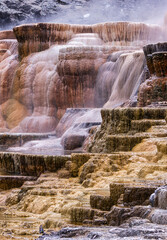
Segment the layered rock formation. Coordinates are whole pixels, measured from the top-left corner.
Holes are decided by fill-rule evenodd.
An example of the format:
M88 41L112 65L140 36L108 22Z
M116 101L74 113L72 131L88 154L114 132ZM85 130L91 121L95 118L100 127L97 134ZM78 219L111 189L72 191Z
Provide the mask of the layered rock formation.
M144 43L152 41L153 37L163 38L164 33L162 28L158 26L149 26L145 24L139 23L117 22L119 23L108 23L92 25L47 24L43 24L25 25L13 28L18 42L19 65L16 55L16 48L13 50L12 44L10 49L12 57L6 59L5 49L10 47L3 44L11 43L14 44L15 40L10 41L2 40L2 55L1 62L3 71L5 61L9 61L10 71L7 67L5 80L1 79L1 105L2 131L23 132L51 132L55 130L56 125L65 112L66 108L101 107L109 100L106 106L120 105L136 94L139 84L145 78L143 74L144 62L143 54L140 52L136 52ZM115 98L119 88L124 85L120 97ZM4 32L1 37L10 37L8 33ZM105 72L108 72L108 77L104 78ZM120 50L120 53L112 54L112 53ZM130 88L125 87L131 82ZM132 73L125 75L125 71ZM120 76L116 76L120 70ZM132 64L135 60L136 65Z
M155 109L153 108L124 108L120 109L106 110L105 109L101 111L102 117L102 121L101 128L97 130L97 131L94 137L94 141L92 141L92 145L89 146L89 151L94 152L103 152L110 153L108 152L126 151L130 151L136 144L140 142L145 138L150 138L151 135L143 133L148 130L152 126L157 125L166 124L165 120L167 112L166 113L166 108Z
M8 127L6 123L7 122L9 118L14 118L9 114L9 108L6 107L7 103L11 103L10 107L12 111L10 109L10 112L14 112L18 110L12 108L13 102L9 100L11 97L12 86L16 69L18 65L17 50L18 45L16 40L12 39L3 39L6 38L14 38L12 32L1 32L0 35L0 46L0 97L0 103L1 105L0 109L1 115L0 117L1 121L0 125L1 131L7 131ZM17 120L13 120L16 121L18 124L18 120ZM18 116L17 115L17 119L20 117Z
M166 79L167 73L167 57L166 59L167 54L166 49L167 51L167 46L166 42L163 43L153 44L145 46L144 49L145 56L147 61L147 65L149 69L150 74L150 78L140 86L139 95L139 106L145 106L158 102L166 102L167 100L167 94L166 96L167 88L167 77Z
M124 227L124 236L128 237L131 229L135 237L133 224L143 221L148 224L149 228L158 229L163 229L165 227L160 224L166 224L166 207L165 203L166 195L166 188L160 188L155 193L155 203L154 207L149 206L149 196L160 186L164 185L166 178L166 140L167 130L165 117L166 119L167 109L137 108L129 108L125 109L103 110L102 115L103 120L102 125L92 143L91 150L97 153L74 154L68 157L38 156L34 156L9 153L1 154L1 168L7 172L21 172L28 175L38 175L46 170L50 171L41 175L37 181L25 182L21 189L9 190L7 197L5 192L1 192L1 202L5 216L12 216L4 228L4 221L0 220L0 233L3 234L10 230L13 237L16 234L22 235L23 240L26 228L26 234L35 236L38 232L38 228L42 224L44 231L51 228L70 226L74 224L112 225L117 227L117 233ZM144 229L142 233L141 227L139 237L150 235ZM111 236L107 228L103 227L100 232L104 231ZM31 223L31 229L26 223L33 216ZM164 236L165 231L160 231L157 236ZM152 236L156 236L156 232L151 231ZM20 230L15 231L17 225ZM24 221L22 215L27 218ZM114 135L115 140L112 141Z
M98 34L101 39L106 43L111 43L115 45L119 45L127 46L131 45L138 46L143 46L143 42L157 41L164 38L164 34L163 29L159 26L150 26L143 23L117 22L119 23L108 23L89 25L80 25L58 24L49 24L41 23L34 25L35 24L29 25L25 25L14 28L14 32L19 43L19 53L21 58L26 56L31 53L41 51L46 49L54 44L61 44L65 43L72 38L73 34L86 33L93 33Z
M149 232L136 228L129 232L129 226L148 223L149 227L157 228L153 223L166 224L166 188L162 187L155 191L157 187L163 186L166 180L167 126L167 108L122 108L101 111L102 123L100 127L101 118L98 110L85 109L105 106L109 108L119 106L136 97L139 85L144 82L140 87L139 98L139 105L145 106L155 101L166 101L166 76L167 72L166 61L166 44L147 45L144 50L151 79L145 81L146 75L144 54L141 50L144 44L163 39L166 33L163 28L139 23L119 22L90 25L49 24L40 24L24 25L14 28L15 40L12 32L0 32L0 122L1 132L45 132L50 134L1 134L0 145L18 146L7 150L18 151L20 146L29 140L44 139L39 143L31 141L23 148L29 151L33 150L35 144L40 145L38 154L0 153L0 170L2 175L0 179L0 188L8 191L0 192L0 200L2 219L0 219L0 235L11 233L11 237L27 235L37 237L38 229L41 223L44 229L62 227L72 224L107 225L119 226L128 228L121 233L119 228L114 233L115 237L140 236L150 237L150 235L166 237L162 225L159 230ZM58 143L51 148L59 147L59 154L63 149L72 150L81 146L85 140L84 148L92 153L73 154L69 156L55 156L48 144ZM68 110L61 120L67 107L78 108L74 110ZM45 144L44 153L49 155L41 155L41 149ZM58 137L62 136L61 140L54 137L56 128ZM75 230L71 232L67 230L70 236L75 236ZM151 194L152 208L149 204L149 198ZM9 217L9 221L4 220L4 216ZM85 237L94 238L96 234ZM65 229L59 235L64 236ZM18 187L10 191L10 187ZM112 235L107 232L110 240ZM23 176L11 176L17 174Z

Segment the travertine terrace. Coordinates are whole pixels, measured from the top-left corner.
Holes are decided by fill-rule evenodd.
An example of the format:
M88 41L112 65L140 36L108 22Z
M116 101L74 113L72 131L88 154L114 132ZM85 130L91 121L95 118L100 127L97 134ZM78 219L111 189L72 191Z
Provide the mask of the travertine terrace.
M0 32L0 145L5 151L0 153L0 186L1 190L0 195L0 234L5 238L34 239L39 236L39 226L42 225L45 230L81 224L85 226L116 226L127 223L132 217L136 219L145 218L150 227L159 224L164 232L163 224L167 224L165 216L166 212L163 203L158 205L161 210L149 206L149 197L159 187L166 184L167 156L167 138L166 77L167 72L166 51L166 43L154 45L158 41L165 41L166 33L163 27L141 23L120 22L90 25L51 24L46 23L23 25L14 28L14 31ZM41 140L46 141L56 141L56 133L59 138L59 147L62 143L66 151L81 146L84 141L82 152L56 156L51 153L43 155L31 153L35 140ZM28 141L30 153L16 152L15 147L24 147ZM88 118L83 115L91 112L90 108L103 108L97 110ZM75 108L81 110L69 110L64 114L67 108ZM75 133L70 132L76 127ZM72 130L68 130L72 125Z
M99 68L106 62L111 63L107 59L113 52L122 51L110 61L113 62L120 57L120 69L123 61L125 66L130 60L129 68L133 68L133 59L136 58L135 62L140 61L140 65L138 73L136 73L136 79L139 79L143 69L143 58L141 52L135 54L135 50L140 50L143 44L158 40L164 38L164 33L162 28L158 26L151 26L141 23L135 23L122 22L118 23L106 23L89 26L60 24L43 24L25 25L13 28L17 40L3 40L5 33L1 33L1 55L5 52L2 59L0 68L1 70L1 131L24 132L50 132L54 130L58 122L68 107L75 108L97 107L105 103L98 103L102 93L95 94L96 87L99 87L96 82L96 78ZM124 102L129 99L135 86L135 81L129 90L127 94L122 93ZM110 79L103 83L104 92L109 91L108 86ZM111 91L110 91L103 101L107 101ZM6 32L6 37L10 38L9 32ZM18 43L18 56L17 53L17 41ZM132 72L136 71L132 69Z

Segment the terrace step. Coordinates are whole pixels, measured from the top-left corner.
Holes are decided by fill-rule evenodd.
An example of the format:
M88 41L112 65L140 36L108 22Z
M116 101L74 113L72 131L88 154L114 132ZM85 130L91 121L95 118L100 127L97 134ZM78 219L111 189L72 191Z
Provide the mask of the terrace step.
M8 148L12 146L22 146L25 142L33 140L39 140L47 138L50 136L54 136L56 134L48 133L43 133L45 134L37 133L0 133L0 148L3 149Z
M154 171L156 174L157 170L158 172L162 172L162 174L166 174L167 170L167 164L153 163L147 163L147 165L143 165L138 173L138 177L142 179L143 178L144 178L148 175L152 175L152 178L155 178L154 174L153 176Z
M167 125L160 125L158 126L152 126L149 130L148 128L148 133L149 131L154 138L154 136L157 137L167 137Z
M46 171L55 172L59 169L65 166L65 163L71 159L70 156L57 156L39 155L35 155L19 153L9 153L11 152L6 153L2 152L1 154L0 152L0 167L1 171L7 174L18 174L30 176L38 176L42 173Z
M0 176L0 189L2 190L6 190L14 188L18 188L22 186L24 182L29 181L36 181L37 179L37 177L31 176L20 176L12 175L9 175L5 176Z
M146 205L144 204L148 205L149 203L149 198L152 193L160 186L164 184L162 183L155 183L147 181L139 181L135 182L131 181L133 182L121 183L114 183L110 184L110 194L106 195L102 194L96 194L90 195L90 205L92 209L97 209L103 211L110 211L113 205L116 205L121 203L125 206Z
M132 120L131 123L131 131L141 132L145 132L146 131L150 128L152 127L150 126L157 126L164 125L162 126L166 125L166 121L161 119L162 120L148 119L144 119L140 120Z
M162 184L155 184L144 181L146 182L126 183L114 183L110 184L110 197L115 205L117 205L122 194L122 204L125 206L145 205L149 204L149 200L148 202L150 195Z
M111 207L113 206L113 202L110 196L99 195L95 194L97 195L90 195L90 204L91 208L96 209L98 209L104 211L110 211Z
M167 137L165 138L164 138L160 140L156 143L159 153L160 152L164 154L167 154Z
M150 137L148 134L142 134L130 135L121 134L117 135L108 135L106 138L106 152L109 153L123 151L131 151L134 146L138 144L144 139Z
M107 109L103 109L101 110L102 120L102 129L105 129L105 131L108 131L112 134L128 133L131 129L131 123L133 120L135 125L135 121L139 121L146 120L147 123L152 120L160 120L165 120L167 113L167 108L121 108L123 109L118 108L118 109L109 110ZM141 124L143 124L142 121ZM163 122L164 125L164 121Z
M70 213L71 219L71 223L75 224L79 224L100 225L107 225L107 219L105 217L105 213L106 215L107 211L103 211L95 209L80 207L75 207L73 208L72 208Z

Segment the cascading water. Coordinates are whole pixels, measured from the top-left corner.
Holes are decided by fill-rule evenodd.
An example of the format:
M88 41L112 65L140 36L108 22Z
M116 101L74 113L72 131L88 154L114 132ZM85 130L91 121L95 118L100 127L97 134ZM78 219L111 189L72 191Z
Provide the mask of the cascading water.
M7 238L28 239L25 234L38 239L40 225L40 233L46 231L39 239L47 239L47 229L63 227L70 222L92 224L117 224L127 217L132 216L130 220L126 220L124 229L119 228L120 237L129 235L137 238L151 236L161 237L165 231L148 223L147 219L139 219L138 215L148 213L150 218L150 206L135 207L126 205L126 209L122 206L124 199L120 195L118 202L121 206L113 206L117 201L113 201L116 190L112 190L112 182L118 191L126 188L126 182L134 184L132 191L136 197L132 204L147 204L149 201L137 197L141 187L142 194L153 188L150 183L159 184L166 176L165 138L166 134L165 109L127 108L121 107L138 105L137 96L140 83L145 81L147 70L142 49L144 45L166 40L166 19L164 25L157 25L163 21L158 17L165 12L166 0L153 0L150 5L150 0L43 0L32 0L25 4L25 0L12 2L4 0L0 4L0 16L2 4L5 12L5 5L14 7L18 3L19 9L31 9L32 2L41 15L53 8L55 2L62 7L60 13L49 18L50 23L44 23L30 24L14 27L13 31L6 31L0 32L0 170L0 187L4 188L17 187L19 188L0 192L0 200L1 204L0 235L6 234ZM92 235L89 228L77 228L73 231L61 231L63 235L56 234L56 238L64 237L64 232L79 239L76 229L84 230L84 239L103 236L110 239L116 236L117 228L112 228L113 234L106 227L107 237L104 232L105 226L93 230ZM145 54L154 48L166 50L166 44L146 45ZM17 9L11 18L14 19L17 14ZM150 180L149 185L145 187L145 181ZM127 223L134 224L131 229ZM144 132L151 126L151 131ZM143 230L142 222L146 226ZM54 239L54 232L50 237ZM2 176L9 173L11 176ZM137 22L124 22L132 20ZM162 222L167 219L161 218ZM152 230L146 231L148 227ZM155 16L157 13L158 21Z
M29 107L29 112L32 116L25 117L18 126L13 129L12 128L12 132L28 132L32 131L33 132L38 131L36 132L50 131L54 130L56 126L57 121L54 117L56 113L53 107L50 107L50 99L49 101L50 88L53 87L54 82L57 77L57 66L59 55L59 50L69 48L75 46L79 46L80 48L90 46L98 46L102 45L103 41L99 38L97 34L87 33L85 34L76 34L66 45L60 46L54 46L44 52L39 53L31 56L28 60L28 65L26 59L26 68L23 67L24 74L23 74L26 81L26 92L28 87L29 90L24 98L22 96L22 104L27 104ZM69 142L68 138L73 138L72 141L77 137L81 137L81 143L78 145L72 144L74 148L81 147L83 142L88 135L89 128L94 125L101 124L101 119L100 110L84 109L80 109L78 113L76 108L77 113L76 115L70 111L62 120L63 123L60 122L56 129L56 135L59 137L50 136L48 140L32 141L26 143L21 147L10 147L7 151L20 151L26 153L40 154L57 155L63 155L63 146L70 145L64 142ZM70 150L71 146L66 146L67 149ZM45 98L39 99L37 98L42 96L41 95ZM62 128L66 129L63 134ZM30 89L34 89L32 93ZM24 89L23 94L26 93ZM70 122L70 118L73 120ZM65 127L67 123L68 127ZM61 128L61 134L59 130ZM32 110L32 105L34 106Z
M163 27L154 25L147 25L143 23L117 22L112 23L107 23L91 25L46 24L42 24L28 25L17 27L14 30L19 46L19 59L17 58L16 51L10 46L4 47L5 40L1 40L2 56L0 66L2 74L0 75L1 89L1 132L24 133L54 133L57 125L67 108L111 108L119 106L136 96L138 88L144 76L144 55L141 50L143 45L155 41L164 39L166 35ZM96 122L99 124L100 120L97 121L93 119L100 119L100 109L93 114L91 109L85 113L85 121L77 120L68 125L67 133L63 133L63 137L61 142L65 145L65 139L73 135L73 140L77 134L83 137L83 141L88 133L90 125ZM15 72L10 79L8 88L6 90L4 71L6 76L10 76L11 72ZM12 59L13 68L4 70L3 66ZM5 47L10 54L10 58L6 55L2 55ZM89 125L89 128L83 128L84 123ZM106 6L111 7L108 2ZM90 121L86 120L88 115ZM93 1L89 4L95 4ZM60 141L60 139L54 141Z
M109 59L106 63L102 65L99 71L96 82L97 83L96 88L96 97L99 107L109 108L113 108L119 106L124 103L131 98L137 93L143 73L145 63L144 62L144 55L142 51L137 51L135 52L117 52L112 54Z

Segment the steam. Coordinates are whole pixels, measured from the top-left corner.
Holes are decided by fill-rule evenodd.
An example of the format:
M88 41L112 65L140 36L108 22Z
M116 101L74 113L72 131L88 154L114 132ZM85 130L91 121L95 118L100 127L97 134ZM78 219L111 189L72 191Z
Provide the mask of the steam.
M163 18L167 9L167 0L97 0L91 0L79 7L78 5L74 3L71 8L66 11L60 13L56 16L49 20L52 22L56 22L76 24L93 24L103 22L123 21L144 22L154 24L163 24Z
M57 13L53 15L51 10L52 6L49 0L42 1L48 8L48 15L40 18L34 18L30 15L30 20L21 21L16 23L18 25L28 23L46 22L57 23L80 24L93 24L103 22L128 21L139 22L143 22L153 24L159 24L159 25L163 23L163 19L167 10L167 0L65 0L66 3L63 8L62 6ZM5 25L5 29L14 27L16 25L12 24L7 27ZM0 25L0 29L4 29L4 26Z

